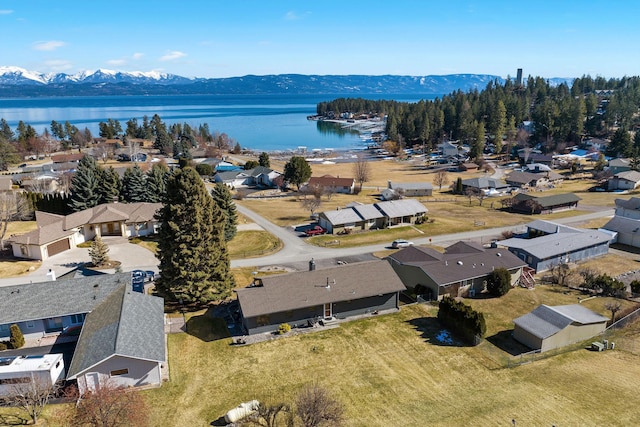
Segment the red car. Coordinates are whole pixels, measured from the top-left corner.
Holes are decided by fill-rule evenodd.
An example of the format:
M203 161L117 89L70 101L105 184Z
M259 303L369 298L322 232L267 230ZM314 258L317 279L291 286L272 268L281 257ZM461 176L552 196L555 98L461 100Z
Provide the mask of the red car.
M325 234L326 232L326 230L322 227L317 225L307 230L306 229L305 233L307 236L311 236Z

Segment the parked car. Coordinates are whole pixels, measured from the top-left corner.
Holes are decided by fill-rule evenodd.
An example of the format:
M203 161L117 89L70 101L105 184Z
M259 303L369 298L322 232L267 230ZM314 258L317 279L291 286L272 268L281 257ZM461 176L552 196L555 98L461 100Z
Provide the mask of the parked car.
M131 272L133 280L136 281L153 281L155 277L155 272L152 271L134 270Z
M398 240L394 240L391 245L392 248L401 248L406 247L413 246L413 242L407 240L401 239L396 239Z
M325 234L326 232L326 230L322 227L318 225L315 226L306 230L305 233L307 236L311 236Z

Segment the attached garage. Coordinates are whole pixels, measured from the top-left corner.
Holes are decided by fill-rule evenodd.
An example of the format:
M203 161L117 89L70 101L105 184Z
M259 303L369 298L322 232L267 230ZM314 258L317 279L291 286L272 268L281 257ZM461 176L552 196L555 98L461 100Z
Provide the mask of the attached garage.
M69 238L66 238L47 245L47 250L48 256L52 256L70 249L70 245Z

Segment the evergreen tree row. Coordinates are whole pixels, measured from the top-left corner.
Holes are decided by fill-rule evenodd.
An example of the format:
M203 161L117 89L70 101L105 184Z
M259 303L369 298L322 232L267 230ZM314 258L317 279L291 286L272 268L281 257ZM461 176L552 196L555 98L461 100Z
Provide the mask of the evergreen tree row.
M608 80L584 76L575 80L570 89L567 84L552 86L542 77L529 77L525 86L519 86L509 77L502 85L498 81L490 82L483 91L472 90L466 93L457 91L439 98L412 103L384 100L368 100L360 98L343 98L317 104L317 113L321 115L338 114L342 112L363 113L381 116L387 115L386 133L390 140L400 142L407 146L419 144L431 149L445 138L466 142L472 145L485 137L501 148L503 139L510 144L516 140L517 125L527 120L535 122L535 129L531 137L532 143L541 143L545 151L550 152L565 142L579 142L584 135L599 136L607 135L610 129L618 126L629 131L640 122L637 112L640 107L640 77L629 77ZM612 94L597 91L610 90Z
M87 155L82 158L72 180L71 187L71 193L68 203L69 211L76 212L102 204L117 201L130 202L160 202L164 198L169 171L165 165L160 163L156 164L145 174L137 164L127 169L122 179L112 167L105 169L99 166L93 157Z
M477 344L479 338L485 337L486 329L486 325L484 315L480 312L473 310L471 307L446 295L439 303L439 309L437 317L441 324L461 337L467 342L471 344Z

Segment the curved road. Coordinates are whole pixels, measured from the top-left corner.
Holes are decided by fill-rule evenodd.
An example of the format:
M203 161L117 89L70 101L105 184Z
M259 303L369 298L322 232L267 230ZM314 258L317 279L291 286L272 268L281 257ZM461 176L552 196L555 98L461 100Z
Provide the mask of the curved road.
M354 256L358 256L388 249L388 245L380 244L347 248L329 248L314 246L309 244L289 227L277 226L254 212L243 206L236 204L237 210L274 235L281 239L284 244L284 248L275 254L258 258L231 260L231 267L256 267L283 264L306 262L312 259L317 260L337 259ZM478 230L413 239L417 245L425 245L430 243L444 245L462 240L475 240L485 244L493 239L501 237L503 231L514 231L522 228L524 224L520 225ZM582 223L595 219L614 215L614 209L606 209L604 210L572 217L558 219L553 221L565 225Z

